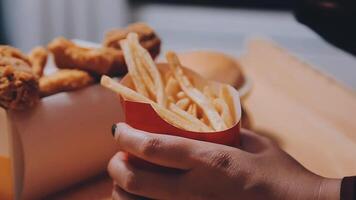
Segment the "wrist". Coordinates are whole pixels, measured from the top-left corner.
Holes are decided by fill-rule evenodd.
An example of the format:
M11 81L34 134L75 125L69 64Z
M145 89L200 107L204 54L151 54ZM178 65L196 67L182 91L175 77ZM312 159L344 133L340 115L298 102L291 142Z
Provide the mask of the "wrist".
M340 200L341 179L337 179L325 178L314 174L310 174L306 176L299 176L299 181L296 181L289 185L287 192L282 199L292 199L296 200L303 199L328 200Z

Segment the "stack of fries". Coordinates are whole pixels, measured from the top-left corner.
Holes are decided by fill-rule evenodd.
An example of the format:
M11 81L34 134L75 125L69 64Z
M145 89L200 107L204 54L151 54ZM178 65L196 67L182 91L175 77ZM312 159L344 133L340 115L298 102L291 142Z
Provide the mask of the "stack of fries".
M151 105L158 115L172 125L184 130L198 132L211 132L222 131L232 127L236 124L235 109L234 100L231 92L232 86L220 84L217 93L210 86L206 86L201 90L194 86L194 82L185 74L181 64L178 59L177 55L173 52L167 52L166 57L170 69L168 73L162 73L157 67L149 53L140 45L137 34L131 32L126 39L120 41L120 43L128 69L129 75L133 83L134 89L125 86L107 76L102 76L101 83L104 87L108 88L119 94L127 100L147 103Z

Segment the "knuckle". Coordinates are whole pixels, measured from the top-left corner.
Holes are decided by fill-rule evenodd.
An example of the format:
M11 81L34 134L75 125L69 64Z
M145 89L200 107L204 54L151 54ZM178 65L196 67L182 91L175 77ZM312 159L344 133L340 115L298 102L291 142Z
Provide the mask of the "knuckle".
M231 167L231 166L233 162L232 156L230 152L224 151L219 151L221 152L216 152L212 153L209 160L210 160L210 166L217 168L227 168Z
M116 170L116 166L117 168L116 164L119 159L118 152L116 155L111 158L107 166L107 170L109 173Z
M162 142L160 139L152 137L148 137L143 143L142 148L142 154L146 156L150 156L155 154L157 151L158 153L160 146L161 148Z
M125 179L123 183L123 188L128 192L137 192L140 188L140 184L136 174L132 172L127 172L126 175Z

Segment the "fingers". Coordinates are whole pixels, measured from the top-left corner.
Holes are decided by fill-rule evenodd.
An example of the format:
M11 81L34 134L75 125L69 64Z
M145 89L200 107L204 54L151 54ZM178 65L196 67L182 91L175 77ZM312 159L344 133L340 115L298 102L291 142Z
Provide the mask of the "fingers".
M115 138L117 141L120 150L127 152L136 156L142 159L150 162L155 164L167 167L179 169L191 169L194 165L194 161L191 157L193 149L197 147L193 145L196 141L183 138L165 135L154 134L134 129L127 125L122 123L118 123L116 129L115 134Z
M108 166L108 170L110 175L118 186L125 191L129 193L141 196L157 199L169 199L171 194L178 194L177 189L180 181L181 173L164 173L156 171L150 171L135 167L135 166L130 164L126 158L125 153L119 152L112 158ZM115 195L123 196L129 199L135 197L124 193L120 194L120 191L117 191Z
M259 153L263 151L273 145L273 142L268 138L264 136L262 136L246 129L241 129L240 135L241 141L240 146L236 146L239 148L245 151L252 153Z
M232 147L184 138L173 136L149 133L135 129L123 123L119 123L116 128L115 135L120 150L134 155L142 159L161 166L185 170L189 170L202 163L206 162L206 158L211 154L215 155L219 152L234 152L235 156L239 154L243 154L244 152L238 149Z

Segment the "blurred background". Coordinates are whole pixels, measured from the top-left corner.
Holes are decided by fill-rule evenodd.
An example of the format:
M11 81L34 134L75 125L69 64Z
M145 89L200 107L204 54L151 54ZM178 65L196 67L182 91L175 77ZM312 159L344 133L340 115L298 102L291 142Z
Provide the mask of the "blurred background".
M307 27L297 22L293 14L294 0L236 0L208 1L197 0L193 1L181 0L156 1L94 0L2 0L0 6L1 11L0 22L0 39L1 43L13 45L25 51L29 51L33 46L46 44L55 37L61 36L86 40L100 43L105 32L112 28L123 27L132 22L139 21L145 21L154 28L163 40L163 51L170 49L181 51L196 49L212 49L225 52L237 56L244 52L244 45L249 38L256 37L263 37L274 41L284 48L289 50L300 58L312 64L352 88L356 91L356 59L349 54L330 45Z

